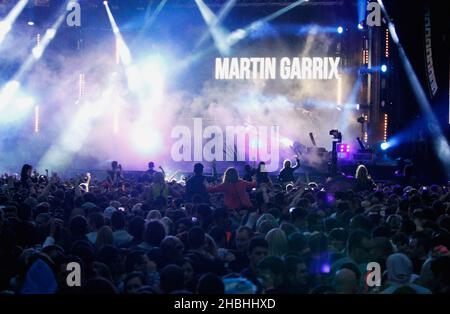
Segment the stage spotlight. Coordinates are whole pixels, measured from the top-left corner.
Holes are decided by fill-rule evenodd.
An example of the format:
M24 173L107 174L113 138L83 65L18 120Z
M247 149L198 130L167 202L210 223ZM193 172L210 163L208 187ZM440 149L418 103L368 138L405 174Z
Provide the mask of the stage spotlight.
M20 99L19 98L18 105L24 108L26 108L31 107L34 103L34 99L32 97L28 96L27 96Z
M283 138L280 138L280 144L281 144L286 147L292 147L294 143L291 139L285 137L281 137Z
M282 15L307 1L303 0L298 0L294 2L269 15L258 20L253 22L247 26L243 28L238 29L230 34L226 39L227 45L231 47L241 40L245 38L252 32L256 31L262 26L268 23Z
M214 41L217 48L222 55L228 55L230 52L230 48L227 44L227 38L229 35L228 31L219 25L220 21L218 16L215 15L211 9L207 6L203 0L195 0L196 3L204 20L208 27L208 29Z
M163 100L165 85L165 67L162 58L158 56L153 56L143 61L140 61L135 64L127 65L125 70L129 89L143 100L143 107L149 108L149 104L158 105ZM147 101L151 98L151 102Z
M47 30L42 40L37 43L32 50L32 52L26 59L19 68L14 75L12 80L20 83L25 76L32 68L41 57L45 51L45 50L55 36L61 24L65 21L66 15L65 9L59 16L57 20L53 23L52 27ZM0 97L4 97L1 94Z
M0 39L3 39L6 35L10 31L12 27L11 24L3 21L1 21L0 24Z
M38 163L37 169L44 169L51 166L52 169L61 169L68 166L73 155L80 151L88 138L93 133L92 128L98 120L105 112L111 108L111 104L115 103L117 97L115 89L110 76L108 87L95 102L83 101L77 102L78 107L72 115L69 124L65 126L65 130L59 134L58 139L54 140L52 145L48 149Z
M431 131L435 150L440 160L447 172L447 179L450 179L450 146L444 135L443 131L438 120L435 115L427 96L411 63L404 49L400 43L395 27L385 8L382 0L376 0L380 6L389 29L389 33L398 50L399 58L403 66L411 87L411 88L423 114L429 125L433 125L435 126Z
M36 24L32 21L28 21L27 25L28 24L29 26L33 26Z
M20 82L16 80L11 80L13 81L9 81L4 87L2 91L2 95L11 96L20 88L21 84Z
M103 1L103 3L106 7L108 5L108 1Z
M32 54L36 60L40 59L43 53L43 48L41 46L37 46L32 49Z
M384 73L387 72L387 66L383 64L381 67L381 71Z
M57 32L55 28L49 28L46 32L46 37L47 35L50 40L54 39L55 36Z
M367 5L366 0L357 0L357 6L358 18L358 22L363 23L366 19L366 9Z
M349 153L350 151L350 145L348 144L338 144L337 147L337 151L340 153Z
M16 1L17 3L16 4L6 17L0 21L0 45L1 45L7 35L11 30L14 23L18 17L24 9L28 3L29 0L19 0L21 1Z
M159 152L162 146L162 138L160 132L150 125L150 123L146 123L138 122L135 126L132 132L132 141L137 152L146 155L154 154Z
M357 27L359 30L363 30L364 28L362 24L363 23L358 23Z
M14 97L22 84L18 81L16 80L12 80L5 84L5 85L1 91L0 92L0 112L5 108Z
M11 99L11 104L2 110L2 114L0 118L0 125L2 126L6 125L14 127L20 127L21 123L28 117L33 107L35 100L31 97L27 95L21 94L20 91L12 101Z
M342 26L340 26L337 28L337 32L340 34L342 34L344 30Z
M162 57L156 55L149 58L144 62L140 66L140 80L144 83L143 87L145 92L145 98L149 97L155 105L161 103L163 99L165 87L165 71L164 62Z
M380 146L381 150L382 150L384 151L390 148L391 146L392 145L388 142L383 142L383 144L382 142Z
M297 0L275 12L254 22L251 23L245 27L237 29L228 35L225 39L224 46L221 48L228 47L228 49L235 45L240 41L247 37L252 31L256 31L255 26L263 26L282 15L307 1L305 0ZM180 68L184 69L190 66L192 63L197 62L207 53L210 53L213 49L217 49L215 45L213 46L198 52L190 56L181 62Z
M351 152L350 145L346 144L338 144L336 148L337 154L338 159L343 160L347 160L351 158Z

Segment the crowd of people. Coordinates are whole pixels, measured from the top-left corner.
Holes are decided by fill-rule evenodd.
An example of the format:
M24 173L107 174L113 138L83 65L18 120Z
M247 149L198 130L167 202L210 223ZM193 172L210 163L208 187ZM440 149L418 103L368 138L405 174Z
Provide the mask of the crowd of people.
M145 294L233 294L240 293L259 294L355 294L360 293L409 294L450 293L450 199L449 186L436 185L423 186L409 176L387 183L375 183L364 164L359 166L353 179L329 178L323 182L303 182L294 175L300 164L294 167L286 160L278 178L264 172L264 162L255 169L247 165L240 176L238 169L231 167L220 178L215 170L212 176L204 175L204 165L197 163L191 176L183 181L168 180L162 168L156 170L153 161L139 178L127 178L118 162L114 162L105 179L87 175L69 179L54 175L36 173L30 165L23 166L20 178L4 175L0 180L0 292L8 294L98 293ZM68 275L75 276L69 266L80 265L80 284L69 285ZM367 265L379 265L380 279Z

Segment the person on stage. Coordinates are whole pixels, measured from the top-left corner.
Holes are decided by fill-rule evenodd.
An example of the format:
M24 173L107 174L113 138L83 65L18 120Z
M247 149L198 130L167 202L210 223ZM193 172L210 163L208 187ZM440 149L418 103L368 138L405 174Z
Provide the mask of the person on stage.
M266 169L266 165L265 162L261 161L258 165L255 172L256 182L258 187L263 186L267 186L271 187L273 185L271 180L269 174Z
M253 169L251 166L247 164L244 168L244 173L243 180L250 182L252 182L253 181L253 177L255 174L256 173L256 169Z
M109 184L112 186L117 188L120 184L123 179L122 172L122 167L117 161L113 161L111 164L111 170L108 171L108 175L107 179Z
M300 167L300 161L298 157L296 157L297 164L293 168L291 165L291 161L287 159L284 162L282 170L280 171L279 178L280 182L284 184L291 182L295 182L294 174L295 170L299 169Z
M153 161L150 161L148 164L148 168L142 175L140 179L140 182L148 183L152 183L153 181L153 177L155 173L160 172L154 169L155 165ZM164 177L166 176L164 169L160 166L159 168Z

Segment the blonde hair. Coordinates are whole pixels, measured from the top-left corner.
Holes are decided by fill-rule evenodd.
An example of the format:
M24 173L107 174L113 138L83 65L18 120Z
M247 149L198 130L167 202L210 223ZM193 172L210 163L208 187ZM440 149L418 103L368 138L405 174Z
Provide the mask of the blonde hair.
M292 165L290 160L289 159L285 159L287 160L284 160L283 165L284 168L290 168L291 166Z
M237 169L233 167L230 167L225 171L223 179L223 183L236 183L239 179L239 175Z
M356 174L355 175L356 179L369 179L370 177L368 171L368 170L365 165L359 165L356 170Z
M269 255L281 257L288 252L288 244L286 235L284 231L280 228L273 228L275 229L271 229L266 235L265 238L269 245Z

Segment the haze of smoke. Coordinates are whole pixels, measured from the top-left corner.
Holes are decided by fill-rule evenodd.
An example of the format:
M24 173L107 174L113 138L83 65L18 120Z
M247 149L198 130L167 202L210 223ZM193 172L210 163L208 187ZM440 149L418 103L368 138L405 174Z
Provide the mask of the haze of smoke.
M127 169L143 169L150 159L161 163L170 163L171 131L175 125L192 125L192 117L203 117L207 123L224 127L241 125L266 126L278 125L282 136L310 146L308 132L314 132L318 146L330 147L328 131L337 127L339 112L329 107L317 107L314 102L335 102L336 81L215 81L211 79L205 81L200 92L180 89L166 91L163 104L152 109L153 121L149 128L148 140L152 140L151 130L160 132L164 143L157 153L139 154L131 144L131 131L140 114L139 102L126 87L126 81L120 66L115 65L112 53L105 53L105 47L114 47L106 40L83 54L64 54L55 47L51 48L28 76L26 88L36 97L41 107L41 135L33 137L32 116L21 129L22 139L18 146L5 148L10 152L2 157L1 164L6 165L32 162L46 168L49 161L55 161L55 168L105 167L109 161L116 159L122 162ZM262 55L291 56L312 56L327 55L332 41L325 35L308 36L303 47L294 52L280 39L275 39L270 46L241 46L234 49L242 56ZM78 102L79 73L86 73L85 98ZM113 106L120 106L119 133L113 135ZM96 112L78 124L73 121L87 105L86 115ZM3 145L9 133L1 132L0 141ZM291 158L291 151L287 147L283 156ZM105 90L110 90L112 94L102 98ZM204 60L212 66L214 58ZM26 56L25 49L20 52L21 58ZM197 79L194 72L191 79ZM14 46L21 46L15 41ZM344 83L345 91L349 89Z

